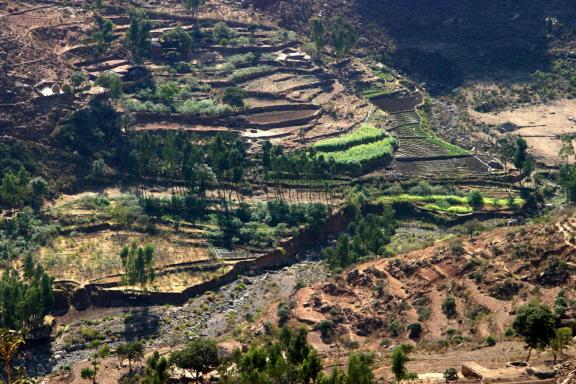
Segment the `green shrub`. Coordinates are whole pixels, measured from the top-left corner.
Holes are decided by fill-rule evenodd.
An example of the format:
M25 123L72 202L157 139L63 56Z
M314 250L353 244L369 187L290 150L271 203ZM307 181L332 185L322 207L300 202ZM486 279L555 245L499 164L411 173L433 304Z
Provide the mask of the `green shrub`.
M456 303L454 298L452 297L446 297L443 301L441 307L442 311L448 318L452 318L456 316L457 312L456 309Z
M232 65L237 68L238 67L240 67L248 65L253 65L256 61L256 57L252 52L248 52L250 53L233 55L227 58L226 57L226 62Z
M485 342L488 346L492 346L496 345L497 341L495 337L491 335L485 338Z
M212 100L187 100L177 106L176 110L180 113L201 116L217 116L224 115L230 112L231 110L230 106L227 105L217 104Z
M236 34L236 32L231 29L223 22L219 22L214 25L213 32L212 31L213 36L216 41L220 41L224 39L228 39L233 38Z
M409 337L412 339L419 339L423 330L421 323L417 322L413 322L415 323L412 323L407 326L407 330L409 331Z
M443 375L446 381L457 381L458 379L458 372L456 368L449 368L444 371Z
M229 80L236 82L246 77L253 75L270 71L272 67L265 65L260 65L256 66L243 68L238 69L229 76Z

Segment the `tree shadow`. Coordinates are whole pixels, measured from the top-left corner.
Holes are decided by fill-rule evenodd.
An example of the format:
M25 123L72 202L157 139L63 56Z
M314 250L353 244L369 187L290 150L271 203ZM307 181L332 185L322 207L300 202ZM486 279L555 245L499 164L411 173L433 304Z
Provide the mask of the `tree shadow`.
M151 313L147 307L130 311L125 314L123 336L127 341L137 340L142 338L156 335L159 333L160 323L160 318L156 313Z

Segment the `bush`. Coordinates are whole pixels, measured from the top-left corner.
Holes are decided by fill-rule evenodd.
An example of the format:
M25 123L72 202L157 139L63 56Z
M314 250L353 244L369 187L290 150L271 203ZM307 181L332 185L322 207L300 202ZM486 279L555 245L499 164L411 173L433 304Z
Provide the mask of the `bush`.
M220 105L211 100L202 100L198 101L194 100L188 100L178 105L176 109L179 113L186 114L201 116L218 116L226 114L230 112L231 110L229 106L220 104Z
M225 104L229 105L234 108L244 108L245 104L244 103L244 99L246 96L246 91L241 88L237 87L229 87L225 89L224 94L222 100Z
M448 318L452 318L456 316L457 312L455 299L452 297L446 297L442 303L441 307L442 311Z
M229 76L229 80L236 82L241 80L241 79L255 74L262 73L270 71L272 67L265 65L260 65L256 66L243 68L238 69Z
M474 190L469 193L467 198L470 205L474 207L480 207L484 205L484 198L480 191Z
M285 301L283 301L278 304L277 310L278 322L280 326L282 326L287 322L290 317L290 309L288 305Z
M229 39L235 36L235 32L231 29L223 22L219 22L214 25L213 32L213 36L216 41L220 41L224 39Z
M458 379L458 372L456 368L449 368L445 370L443 375L446 381L457 381Z
M496 345L497 341L495 337L491 335L485 338L485 342L488 346L492 346Z
M256 60L256 56L251 52L248 52L250 53L233 55L226 59L226 62L232 65L237 68L238 67L246 66L255 64Z
M423 330L421 323L417 322L415 322L408 325L407 328L409 332L409 337L414 340L419 339Z
M320 331L321 335L322 338L325 339L330 337L330 333L334 326L333 322L329 320L322 320L321 322L316 325L316 329Z
M114 73L110 72L102 72L98 77L95 82L102 87L108 92L110 97L114 99L119 99L123 92L123 85L122 81L118 75Z
M464 254L464 248L461 242L455 241L450 244L450 248L451 252L455 255L460 255Z

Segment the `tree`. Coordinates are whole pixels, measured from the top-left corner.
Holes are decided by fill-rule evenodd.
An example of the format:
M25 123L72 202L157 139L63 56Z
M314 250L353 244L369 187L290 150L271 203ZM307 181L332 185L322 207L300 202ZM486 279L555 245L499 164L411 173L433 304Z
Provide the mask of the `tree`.
M419 339L421 335L423 329L421 323L417 322L415 322L408 325L407 328L410 333L409 332L409 337L412 339Z
M137 63L141 63L148 54L150 50L150 32L152 28L146 12L137 8L135 8L130 11L130 25L125 36L125 43L132 54L133 59Z
M172 354L170 357L170 362L180 368L193 370L195 372L196 382L198 382L201 374L204 374L215 368L219 363L218 350L216 342L212 339L208 338L197 338L189 343L185 348Z
M446 297L443 301L441 307L441 308L443 312L448 318L452 318L456 316L457 312L455 299L452 297Z
M508 163L512 162L514 158L515 149L515 145L510 136L505 136L497 141L498 148L500 156L500 158L504 165L504 170L506 173Z
M541 304L537 302L532 302L523 306L518 310L517 315L513 323L513 328L517 334L523 336L528 349L528 355L526 360L528 363L533 348L544 348L549 345L551 340L555 335L555 316L546 305Z
M189 54L192 50L194 45L194 40L191 34L179 26L167 32L161 38L163 47L169 49L173 49L176 53L175 58L179 60L187 60Z
M351 25L342 18L340 17L335 20L332 32L334 46L336 50L338 57L342 58L347 55L354 46L358 40L358 36Z
M568 162L569 157L573 157L576 155L575 150L573 144L573 140L570 136L566 135L562 135L564 136L561 136L561 140L562 146L559 152L559 156L563 159L564 162Z
M0 329L0 357L4 362L4 369L7 379L8 384L12 384L12 374L11 361L17 354L19 347L24 344L24 339L20 333L4 328Z
M309 22L310 34L310 38L314 43L316 50L318 59L320 59L324 48L325 42L326 29L324 23L323 19L319 17L312 17Z
M70 82L72 86L75 91L81 88L85 84L88 79L87 75L84 72L80 71L76 71L71 75L70 80Z
M144 354L144 348L142 342L128 342L119 346L116 350L117 355L123 358L128 359L129 368L129 372L132 373L132 361L139 361L143 358Z
M374 380L374 375L371 368L373 364L374 360L374 356L369 353L364 353L360 354L354 353L350 355L349 360L347 374L349 383L360 384L372 384Z
M119 75L112 72L102 72L96 80L96 83L105 89L108 93L111 98L115 99L119 99L123 92L123 83Z
M91 360L91 367L86 367L81 370L81 375L82 379L88 380L92 380L92 384L96 384L96 378L100 367L99 359L102 359L108 356L110 352L109 348L106 345L95 352L94 353Z
M393 351L391 359L392 359L392 364L391 369L398 383L407 376L406 364L409 360L403 348L401 347L396 347Z
M128 286L134 286L138 283L144 292L148 284L153 282L155 278L154 263L154 249L152 245L148 244L143 247L139 247L134 241L130 247L126 246L121 250L120 257L125 273L123 277L123 282Z
M556 364L557 359L558 355L563 355L564 351L572 342L572 329L569 327L563 327L555 330L555 336L550 340L550 344L554 358L554 364Z
M184 0L184 4L187 10L192 12L192 16L195 22L197 21L197 13L200 8L205 4L205 0Z
M97 46L97 49L100 51L110 46L111 43L114 39L113 28L113 24L109 19L104 19L104 20L99 31L95 32L92 36L92 40L94 40Z
M227 104L236 109L244 108L245 105L244 100L246 97L246 91L241 88L237 87L229 87L224 90L224 94L222 100L226 104Z
M290 316L290 311L289 304L284 301L279 302L277 308L278 323L281 327L282 326L289 320Z
M482 225L478 219L474 219L468 221L463 224L463 228L466 234L467 233L470 237L471 240L475 234L482 228Z
M310 383L315 383L317 378L322 371L322 361L320 357L314 349L311 349L308 354L308 355L301 365L301 376L303 383L307 384Z
M576 203L576 165L570 164L563 164L560 168L558 176L559 182L564 190L565 196L568 203Z
M520 170L523 169L527 156L527 147L528 147L525 139L519 136L516 140L516 150L515 150L513 162L515 167Z
M477 190L473 190L468 194L467 199L468 203L472 206L476 208L482 207L484 204L484 198L481 192Z
M163 357L160 357L159 353L156 350L153 355L147 359L147 363L146 372L144 380L144 384L164 384L168 383L169 377L169 364L167 359Z
M444 371L443 375L445 379L447 382L452 381L457 381L458 379L458 372L456 368L448 368Z

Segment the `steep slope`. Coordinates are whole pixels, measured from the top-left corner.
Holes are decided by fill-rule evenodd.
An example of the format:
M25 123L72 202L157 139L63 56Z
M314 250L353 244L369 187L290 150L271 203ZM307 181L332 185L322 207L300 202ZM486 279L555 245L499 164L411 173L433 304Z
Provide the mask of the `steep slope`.
M255 0L255 4L279 17L286 26L305 29L309 16L320 15L331 21L339 14L356 23L358 32L365 38L363 46L367 44L379 52L392 46L392 58L396 65L439 88L446 90L458 85L464 80L520 74L524 77L538 69L546 68L551 61L550 49L569 44L569 39L565 38L574 26L574 9L568 0L542 1L531 1L529 5L514 1L486 1L479 7L477 1L439 0L413 0L410 5L401 0L364 0L321 2L310 0Z
M393 259L383 259L358 265L344 272L333 282L327 282L299 291L293 316L301 323L317 326L324 320L329 320L333 326L334 335L346 335L366 346L384 338L406 340L411 337L417 341L437 342L445 338L448 342L479 341L490 335L501 335L511 326L516 308L535 297L554 307L555 298L563 288L567 297L574 297L574 276L570 273L576 269L576 260L573 246L569 244L567 232L572 231L571 221L561 220L557 225L549 224L528 225L520 228L502 228L486 232L476 238L459 241L444 241L422 250L409 253ZM420 335L411 334L406 326L417 322L423 327ZM563 322L570 323L574 314L568 311ZM334 344L335 337L325 337L323 343ZM456 305L447 304L447 299Z

